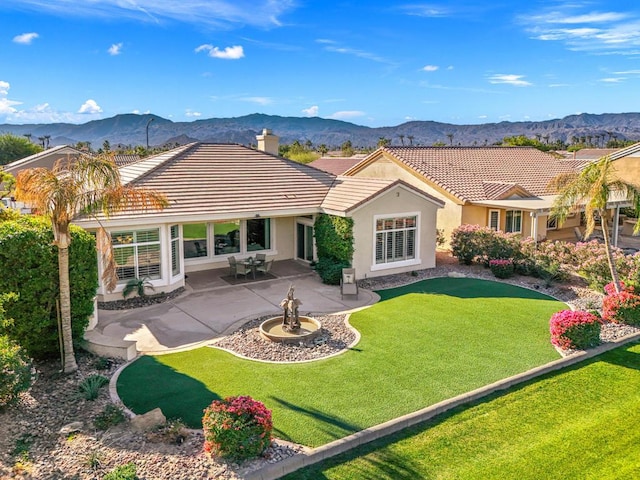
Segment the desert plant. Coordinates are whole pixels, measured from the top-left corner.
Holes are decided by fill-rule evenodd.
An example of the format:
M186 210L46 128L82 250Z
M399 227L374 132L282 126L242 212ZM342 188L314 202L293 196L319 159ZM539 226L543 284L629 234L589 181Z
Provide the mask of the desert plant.
M0 407L12 404L18 400L20 393L26 391L30 388L34 375L31 360L20 346L11 340L5 335L0 335Z
M122 292L123 298L127 298L131 293L136 292L139 297L145 297L147 289L154 291L155 289L153 285L150 281L149 277L145 277L141 279L135 278L131 279L127 282Z
M99 374L95 374L86 378L80 383L79 387L79 392L80 396L86 400L95 400L98 396L101 387L109 383L109 379Z
M514 270L514 265L513 260L509 259L494 259L489 261L489 266L494 276L498 278L505 279L513 276Z
M136 465L132 462L126 464L118 466L110 472L103 477L103 480L137 480L137 469Z
M86 466L90 469L95 471L101 467L102 461L102 455L99 451L95 450L87 455L85 462Z
M102 412L95 417L94 421L94 425L97 429L102 430L106 430L112 426L122 423L125 419L124 411L119 407L113 404L107 404L104 408Z
M248 396L238 396L215 401L205 409L202 421L205 439L204 448L206 452L212 453L222 458L238 461L261 455L270 444L271 440L272 423L271 412L260 402L255 400Z
M575 349L583 349L595 346L600 343L600 334L602 319L593 313L584 311L563 310L554 314L550 320L550 326L551 340L552 344L564 350Z

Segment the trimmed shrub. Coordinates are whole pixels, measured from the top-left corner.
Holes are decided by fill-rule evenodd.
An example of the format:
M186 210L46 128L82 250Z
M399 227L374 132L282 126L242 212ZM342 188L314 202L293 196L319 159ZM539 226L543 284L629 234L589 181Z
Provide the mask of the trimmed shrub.
M511 277L514 273L514 262L510 259L495 259L489 261L489 266L491 270L495 277L499 278L504 279Z
M472 225L464 224L452 230L451 241L450 245L453 256L457 258L460 264L471 265L476 257L482 253L478 241L478 236L477 232L482 228L478 225Z
M118 466L104 476L102 480L137 480L137 469L136 465L132 462L126 464Z
M600 334L602 319L593 313L582 311L563 310L554 314L550 320L551 343L556 346L564 350L575 349L586 349L600 344Z
M0 271L12 273L0 276L0 291L19 293L19 299L6 307L8 317L14 318L10 325L0 325L0 334L5 334L22 346L31 357L39 359L59 356L56 300L59 296L59 284L57 250L53 243L53 235L50 222L38 217L21 217L18 221L0 222ZM72 240L69 250L69 261L71 293L72 333L76 341L81 340L94 306L94 299L98 283L98 270L96 250L94 237L83 229L71 225Z
M14 403L18 400L20 393L28 390L32 384L33 378L33 370L31 360L20 346L11 340L5 335L0 335L0 408Z
M348 262L341 261L331 257L327 257L323 258L320 258L316 264L315 269L321 278L323 283L329 285L339 285L342 274L342 269L351 267Z
M482 262L485 266L489 267L489 262L494 259L517 258L520 254L520 235L493 230L488 227L481 227L477 225L461 225L452 232L451 248L453 256L457 257L461 264L469 265L475 261Z
M619 293L613 293L606 296L603 300L603 319L608 322L632 325L640 325L640 296L627 289Z
M215 401L205 409L202 422L205 440L204 450L220 457L234 461L238 461L257 456L263 453L270 444L271 440L272 422L271 411L266 408L263 403L255 400L248 396L237 396Z

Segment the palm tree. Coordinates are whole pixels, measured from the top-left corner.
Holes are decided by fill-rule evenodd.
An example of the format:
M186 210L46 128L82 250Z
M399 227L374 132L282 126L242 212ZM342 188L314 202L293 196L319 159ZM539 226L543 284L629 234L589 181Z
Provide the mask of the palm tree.
M32 134L31 133L27 133L22 135L27 138L29 141L30 143L31 141Z
M401 134L398 135L398 136L400 139L402 147L403 145L404 147L404 141L405 135Z
M74 218L81 214L93 215L100 212L107 217L112 213L133 205L145 209L151 208L162 209L168 204L165 196L157 192L122 185L117 167L110 156L104 155L94 157L87 155L81 155L76 158L58 161L51 170L44 168L25 169L18 174L15 194L17 199L29 205L39 213L50 218L54 235L54 243L58 250L61 327L64 359L62 370L66 373L78 370L74 354L71 324L70 286L69 275L69 247L71 240L69 227ZM102 227L98 232L97 241L103 260L107 265L104 270L103 278L107 290L114 290L116 280L110 238L107 232Z
M611 196L615 195L616 200L630 202L635 209L640 208L640 191L637 187L618 178L615 174L615 168L608 155L590 164L578 173L562 174L552 180L551 185L558 193L551 210L551 217L556 219L561 226L569 215L584 207L586 226L585 237L589 236L594 232L596 216L600 215L605 248L612 280L617 292L620 292L619 279L610 242L609 226L611 222L610 214L607 203ZM640 232L640 218L634 228L634 233Z
M448 138L450 142L451 147L453 145L453 141L454 135L453 133L447 133L446 135Z
M408 135L407 137L410 143L410 146L413 146L413 141L415 137L412 135Z
M49 148L49 146L51 135L44 135L44 138L46 142L46 148Z

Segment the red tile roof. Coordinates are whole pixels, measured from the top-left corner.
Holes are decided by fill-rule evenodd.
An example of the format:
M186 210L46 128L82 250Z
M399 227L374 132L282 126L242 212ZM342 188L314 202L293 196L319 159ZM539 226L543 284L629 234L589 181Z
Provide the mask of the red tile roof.
M361 161L366 157L359 154L359 156L345 157L322 157L310 163L309 165L334 175L341 175Z
M507 183L511 188L518 186L533 195L543 195L552 193L547 188L549 181L559 174L574 171L571 163L530 147L384 147L373 153L359 165L345 174L352 175L369 163L373 163L380 154L390 156L421 175L427 180L463 201L478 201L491 199L503 192ZM503 184L503 187L486 188L489 183Z

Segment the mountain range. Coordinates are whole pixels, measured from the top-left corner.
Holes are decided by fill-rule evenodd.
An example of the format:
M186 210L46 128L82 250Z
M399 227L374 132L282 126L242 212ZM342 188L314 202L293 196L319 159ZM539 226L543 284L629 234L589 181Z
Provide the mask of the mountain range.
M37 142L39 137L49 136L51 146L64 144L73 145L80 141L92 143L93 148L99 148L106 139L113 145L146 145L148 132L150 145L162 145L168 143L187 143L193 141L224 143L255 144L257 135L266 127L280 137L281 144L289 144L296 140L302 143L310 141L315 145L325 144L330 148L338 147L348 140L356 147L375 147L381 137L391 140L392 145L432 145L438 141L446 145L488 145L501 141L504 137L522 135L550 143L560 140L571 144L575 138L592 138L589 142L602 147L609 139L628 140L640 139L640 113L586 114L571 115L564 118L544 121L508 122L461 125L428 121L411 121L395 126L372 128L343 121L313 117L284 117L256 113L240 117L203 119L190 122L176 122L154 115L123 114L82 124L59 123L43 124L0 124L0 132L18 135L31 135L32 141Z

